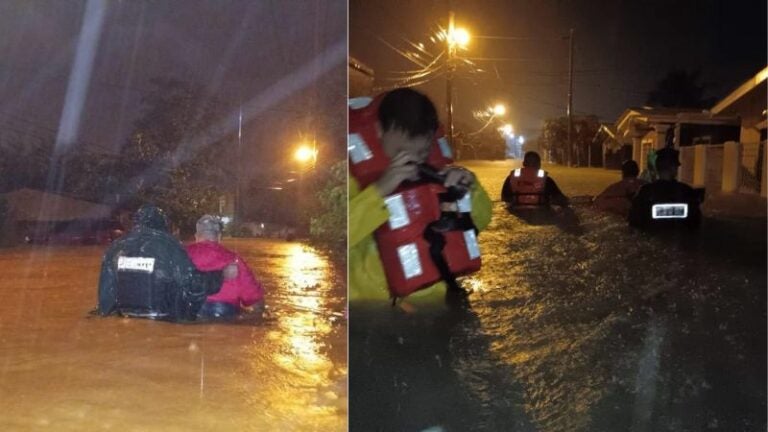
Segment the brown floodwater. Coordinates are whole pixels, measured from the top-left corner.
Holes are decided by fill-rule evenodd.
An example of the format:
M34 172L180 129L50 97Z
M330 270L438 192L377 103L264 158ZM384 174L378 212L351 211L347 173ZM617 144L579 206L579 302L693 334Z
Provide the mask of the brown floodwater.
M94 317L87 313L95 306L102 247L26 247L0 250L0 430L90 431L95 430L134 431L341 431L347 428L347 349L345 309L345 270L331 263L316 251L299 243L264 240L232 240L225 245L239 251L265 285L269 316L259 321L235 324L175 324L136 319Z

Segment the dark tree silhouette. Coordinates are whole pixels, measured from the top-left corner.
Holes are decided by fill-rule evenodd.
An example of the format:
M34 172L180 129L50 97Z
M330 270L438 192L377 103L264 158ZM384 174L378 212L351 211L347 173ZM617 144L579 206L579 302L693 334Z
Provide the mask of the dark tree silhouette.
M648 93L647 104L656 107L685 108L710 108L716 101L712 98L705 98L707 86L699 82L700 72L696 71L689 72L684 70L675 70L670 72L656 84L654 88Z

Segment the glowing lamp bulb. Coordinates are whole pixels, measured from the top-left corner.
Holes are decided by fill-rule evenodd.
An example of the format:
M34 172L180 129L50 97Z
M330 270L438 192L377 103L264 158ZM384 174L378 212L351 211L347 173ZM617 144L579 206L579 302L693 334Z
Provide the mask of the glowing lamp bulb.
M452 35L453 42L458 46L463 47L467 46L470 40L470 36L467 30L462 28L457 28L459 29L455 29Z
M311 160L314 155L314 152L307 146L303 146L299 148L298 148L295 154L295 159L299 161L300 162L306 162L310 160Z

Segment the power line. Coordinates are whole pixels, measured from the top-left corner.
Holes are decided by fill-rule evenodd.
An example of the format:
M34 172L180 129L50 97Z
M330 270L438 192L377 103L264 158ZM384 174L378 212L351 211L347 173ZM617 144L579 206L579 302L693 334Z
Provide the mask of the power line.
M546 61L550 59L538 58L517 58L495 57L466 57L466 59L474 61L502 61L507 62L505 61L518 62L525 62Z
M523 36L493 36L481 35L472 37L476 39L495 40L520 41L557 41L568 40L568 36L555 37L547 38L531 37Z

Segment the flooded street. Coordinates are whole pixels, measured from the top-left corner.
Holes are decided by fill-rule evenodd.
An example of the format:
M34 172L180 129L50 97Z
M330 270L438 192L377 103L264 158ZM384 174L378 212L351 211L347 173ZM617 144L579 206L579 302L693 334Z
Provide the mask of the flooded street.
M434 312L419 310L411 313L384 305L352 305L350 343L351 428L355 430L450 431L478 430L485 431L758 431L766 428L766 219L706 219L698 238L660 239L631 230L622 219L596 212L587 206L574 206L576 219L559 216L527 222L508 213L502 204L495 202L493 223L479 237L484 262L481 272L463 281L472 292L469 307ZM545 167L567 195L594 195L620 177L615 171ZM493 199L498 201L503 179L515 165L510 162L468 162Z
M0 430L101 431L344 431L347 425L347 331L344 310L346 303L346 277L344 268L332 265L316 251L299 243L265 240L229 240L224 244L242 255L264 285L270 315L259 322L232 324L174 324L137 319L101 318L87 314L95 306L102 247L28 247L0 250L1 294L0 313Z

